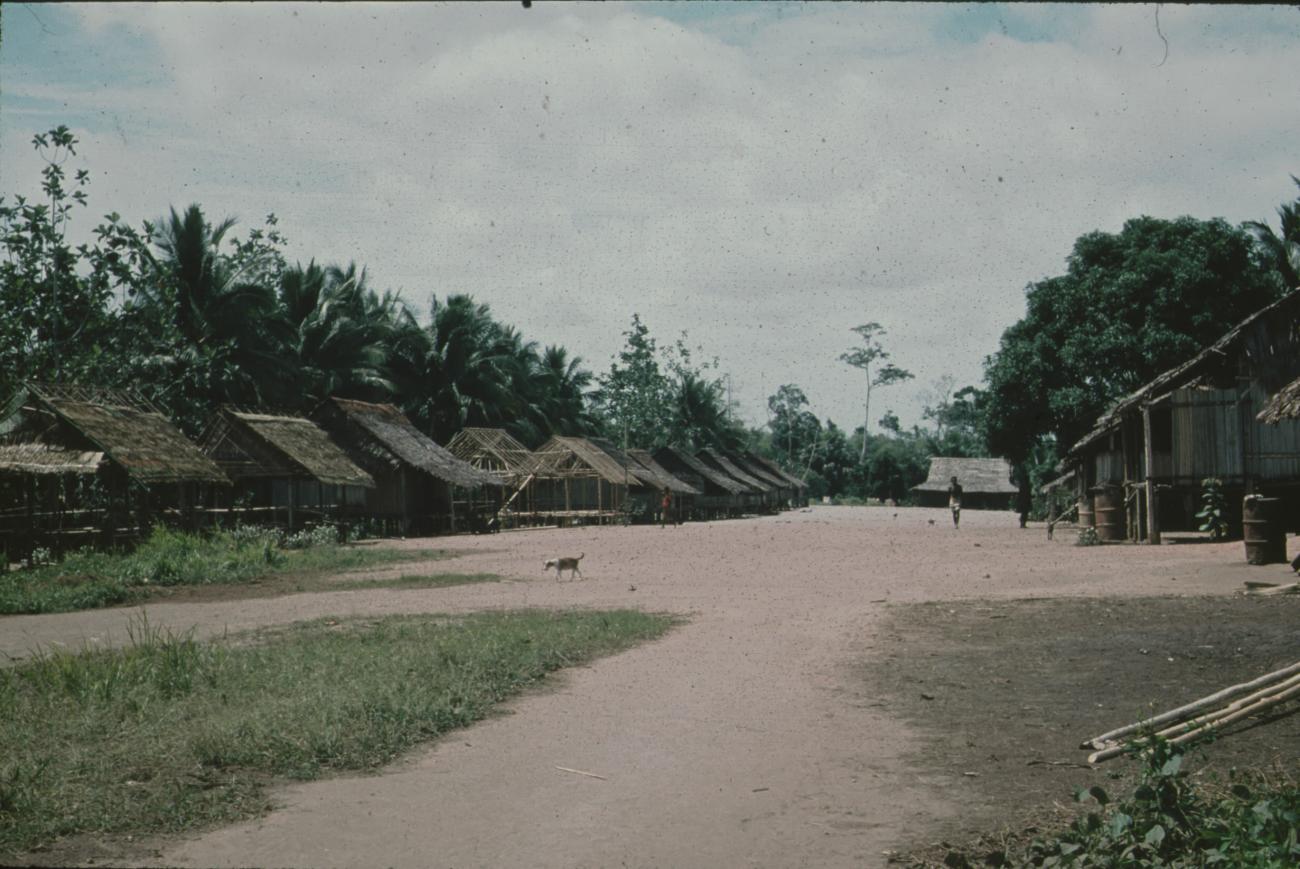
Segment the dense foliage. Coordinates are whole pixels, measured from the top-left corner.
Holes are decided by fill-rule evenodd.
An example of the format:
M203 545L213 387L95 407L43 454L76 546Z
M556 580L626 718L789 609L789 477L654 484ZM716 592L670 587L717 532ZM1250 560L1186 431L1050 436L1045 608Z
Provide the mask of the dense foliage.
M1249 232L1218 219L1203 221L1187 217L1171 221L1145 217L1129 220L1118 234L1091 232L1076 241L1065 274L1031 284L1027 290L1027 314L1004 333L999 349L986 361L987 401L984 414L989 449L1018 462L1026 459L1036 443L1050 437L1063 450L1078 440L1114 401L1200 351L1245 317L1278 298L1284 286L1278 273L1271 268Z

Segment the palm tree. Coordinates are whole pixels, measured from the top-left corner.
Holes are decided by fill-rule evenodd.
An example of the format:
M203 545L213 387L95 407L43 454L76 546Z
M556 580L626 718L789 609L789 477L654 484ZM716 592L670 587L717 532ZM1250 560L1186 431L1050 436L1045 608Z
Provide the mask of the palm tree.
M1287 291L1300 288L1300 196L1294 202L1281 204L1277 209L1281 232L1277 234L1267 223L1256 221L1245 222L1246 227L1252 231L1270 262L1280 275ZM1291 175L1293 181L1300 189L1300 177Z
M582 358L575 356L570 358L566 349L558 345L549 345L544 350L539 360L540 403L544 409L549 429L548 433L554 435L585 435L594 431L597 425L590 412L585 395L594 380L592 373L582 368Z
M279 291L279 335L285 359L295 385L296 403L313 403L331 395L372 399L388 396L395 389L384 371L404 308L399 299L389 294L379 295L367 288L364 269L358 271L355 264L322 268L312 262L305 268L299 264L282 272Z
M719 381L710 381L693 372L682 371L674 390L670 428L670 444L693 451L705 447L735 448L743 444L744 438L737 426L728 418L722 385Z
M249 280L220 249L235 220L231 218L210 225L197 204L192 204L179 216L175 209L151 231L150 239L161 254L153 263L155 278L133 302L133 307L158 311L156 321L175 330L175 334L158 342L171 347L154 354L151 358L169 372L171 384L202 404L211 405L226 401L259 403L270 372L276 371L274 343L266 332L277 310L274 290Z

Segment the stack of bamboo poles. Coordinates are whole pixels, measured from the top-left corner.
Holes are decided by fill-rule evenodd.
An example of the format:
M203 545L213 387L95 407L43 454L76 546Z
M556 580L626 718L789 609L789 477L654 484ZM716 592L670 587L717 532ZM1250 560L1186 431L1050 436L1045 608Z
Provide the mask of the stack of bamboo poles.
M1152 734L1175 744L1184 743L1205 735L1233 722L1300 697L1300 661L1246 683L1235 685L1165 713L1111 731L1081 744L1080 748L1096 750L1088 757L1088 763L1096 763L1124 753L1129 740L1149 738Z

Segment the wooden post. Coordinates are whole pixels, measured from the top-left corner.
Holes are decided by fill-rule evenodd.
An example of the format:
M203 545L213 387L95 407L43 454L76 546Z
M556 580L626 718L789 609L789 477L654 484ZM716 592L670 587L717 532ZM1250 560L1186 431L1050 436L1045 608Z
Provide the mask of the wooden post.
M1159 544L1161 540L1158 515L1158 498L1153 477L1154 469L1154 452L1152 436L1151 413L1151 404L1143 404L1143 428L1145 447L1145 491L1147 530L1147 541L1152 544Z
M455 501L455 487L449 481L447 484L449 515L449 524L450 532L454 534L456 530Z
M401 507L401 526L402 536L407 536L409 529L409 504L407 496L407 490L406 469L404 465L399 472L399 495Z
M294 510L296 497L297 481L294 477L289 477L288 484L287 515L288 534L294 533Z

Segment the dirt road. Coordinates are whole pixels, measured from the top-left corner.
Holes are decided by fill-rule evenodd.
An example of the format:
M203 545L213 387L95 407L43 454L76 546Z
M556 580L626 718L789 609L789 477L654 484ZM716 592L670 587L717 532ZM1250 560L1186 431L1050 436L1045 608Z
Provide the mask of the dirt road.
M889 603L1039 597L1232 593L1248 578L1282 578L1281 569L1246 567L1239 544L1075 548L1071 532L1048 542L1042 529L1019 530L1012 514L968 511L956 531L944 510L818 507L774 517L682 526L543 530L398 544L455 549L461 556L437 569L499 572L517 581L433 590L367 590L200 603L158 603L147 608L151 623L208 635L322 616L534 606L633 607L686 614L690 621L663 639L561 676L560 687L512 702L506 715L457 733L381 775L338 778L278 790L278 809L265 818L166 845L157 864L200 866L853 866L882 864L882 851L955 813L906 761L920 739L872 697L860 671L865 658L882 653L876 630ZM0 619L0 652L19 656L36 644L120 641L134 609ZM560 582L540 571L544 557L583 553L585 581ZM557 769L587 770L603 780Z

